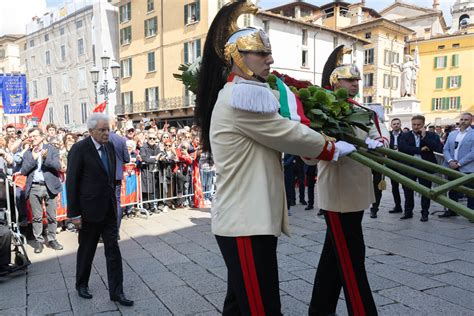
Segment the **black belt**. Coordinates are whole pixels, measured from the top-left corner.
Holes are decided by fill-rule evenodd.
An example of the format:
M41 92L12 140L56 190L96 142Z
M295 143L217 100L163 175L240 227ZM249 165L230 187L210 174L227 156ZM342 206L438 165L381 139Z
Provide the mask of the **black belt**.
M45 185L45 182L43 181L39 181L37 182L33 182L33 184L41 185Z

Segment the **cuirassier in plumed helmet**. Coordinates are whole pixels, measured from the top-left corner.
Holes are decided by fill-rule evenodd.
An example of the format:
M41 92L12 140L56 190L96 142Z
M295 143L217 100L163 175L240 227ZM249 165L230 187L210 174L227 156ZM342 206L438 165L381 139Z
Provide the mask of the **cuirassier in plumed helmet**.
M361 76L358 67L354 64L343 64L343 55L351 53L351 49L344 47L344 45L340 45L332 52L327 61L323 70L321 86L327 88L333 88L341 79L352 80L361 80Z

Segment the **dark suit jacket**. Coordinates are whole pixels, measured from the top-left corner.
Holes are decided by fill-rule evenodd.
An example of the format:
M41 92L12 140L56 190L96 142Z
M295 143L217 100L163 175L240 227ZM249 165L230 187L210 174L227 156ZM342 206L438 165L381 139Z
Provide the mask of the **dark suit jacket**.
M68 165L66 181L68 208L68 218L82 216L83 221L94 222L100 222L104 221L110 209L116 210L115 183L115 172L116 160L114 147L111 142L106 143L106 147L110 169L108 175L103 165L101 159L90 136L73 145L68 155ZM116 215L117 212L111 212Z
M389 147L390 149L394 149L395 142L395 138L393 134L393 131L388 132L390 133L390 140ZM399 143L400 137L403 133L404 132L400 132L398 136L397 143L398 147L399 145Z
M110 133L109 136L109 140L113 145L115 149L116 157L116 170L115 168L116 173L115 178L116 176L116 180L122 180L123 178L123 168L122 168L124 163L129 163L130 161L130 156L127 149L125 138L122 137L114 133Z
M44 144L43 147L44 149L48 149L48 153L42 164L41 168L47 189L54 195L57 195L62 189L61 183L59 177L59 171L61 167L59 156L59 152L55 146L48 144ZM32 151L28 150L24 155L21 170L21 174L27 176L25 193L27 198L29 196L33 181L34 171L36 170L38 161L33 158Z
M398 147L399 151L413 156L416 155L420 155L423 160L429 161L433 163L437 163L436 156L435 158L434 152L442 152L443 146L438 135L433 132L426 132L426 136L420 140L420 146L416 147L415 137L412 131L401 134L398 139ZM421 151L421 147L427 146L431 151Z

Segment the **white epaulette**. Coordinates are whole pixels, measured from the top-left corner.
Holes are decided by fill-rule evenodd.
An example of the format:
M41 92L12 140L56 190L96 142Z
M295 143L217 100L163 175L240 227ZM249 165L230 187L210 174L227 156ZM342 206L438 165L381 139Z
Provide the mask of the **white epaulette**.
M232 94L231 106L236 109L256 113L275 113L279 111L280 105L278 100L267 84L243 79L240 79L235 82L233 87Z

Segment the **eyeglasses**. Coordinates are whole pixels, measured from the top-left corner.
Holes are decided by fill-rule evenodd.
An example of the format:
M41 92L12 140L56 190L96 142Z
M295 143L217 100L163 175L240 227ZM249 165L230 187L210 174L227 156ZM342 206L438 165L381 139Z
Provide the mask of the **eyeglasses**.
M152 137L147 138L150 140L156 140L158 138Z
M169 136L163 136L163 138L169 138Z

